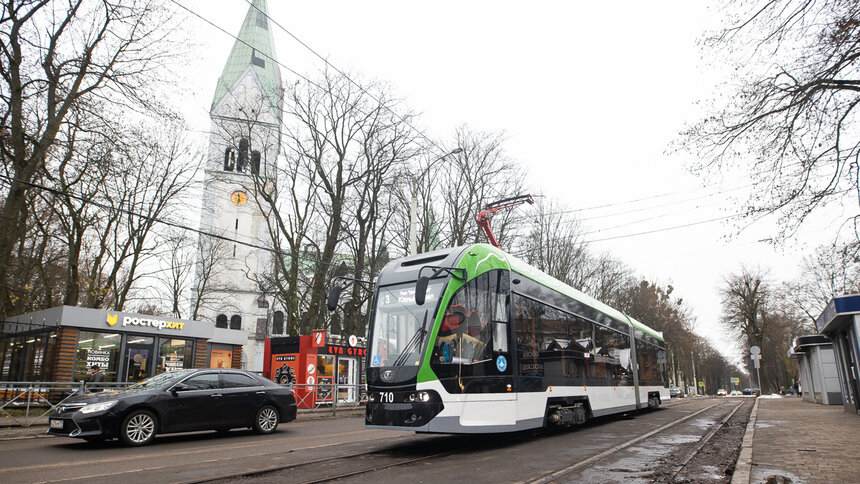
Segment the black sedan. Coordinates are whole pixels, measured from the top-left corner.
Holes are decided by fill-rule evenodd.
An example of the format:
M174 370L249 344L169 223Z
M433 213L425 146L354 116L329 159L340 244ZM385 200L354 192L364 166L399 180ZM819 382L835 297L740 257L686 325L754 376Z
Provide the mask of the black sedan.
M118 392L103 392L71 397L59 405L49 419L49 435L83 438L89 441L100 441L116 437L128 445L136 446L150 443L156 434L208 430L226 432L233 428L252 428L259 433L272 433L280 423L295 420L297 408L295 399L289 387L283 387L252 373L239 370L190 369L159 374Z

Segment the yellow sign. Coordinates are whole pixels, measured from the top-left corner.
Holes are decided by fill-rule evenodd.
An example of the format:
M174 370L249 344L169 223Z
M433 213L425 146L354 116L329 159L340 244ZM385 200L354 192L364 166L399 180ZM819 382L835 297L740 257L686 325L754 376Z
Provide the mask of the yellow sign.
M247 202L248 196L244 191L238 190L232 193L230 197L232 203L237 206L244 206Z
M106 321L109 326L114 326L117 324L118 318L118 314L111 316L108 312L107 317L107 321Z

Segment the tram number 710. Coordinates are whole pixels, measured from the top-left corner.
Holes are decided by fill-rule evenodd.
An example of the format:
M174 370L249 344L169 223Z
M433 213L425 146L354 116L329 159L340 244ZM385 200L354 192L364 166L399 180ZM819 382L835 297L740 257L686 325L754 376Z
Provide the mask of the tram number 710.
M394 403L394 393L392 392L381 392L380 395L380 402L383 403Z

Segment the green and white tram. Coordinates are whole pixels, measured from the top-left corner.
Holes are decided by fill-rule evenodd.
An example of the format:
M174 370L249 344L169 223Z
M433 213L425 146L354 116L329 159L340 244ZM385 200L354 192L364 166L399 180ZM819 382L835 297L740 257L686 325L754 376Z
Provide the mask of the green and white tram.
M387 264L378 278L368 334L366 427L426 432L459 433L510 432L552 425L570 425L585 422L588 418L658 405L669 399L664 340L659 332L541 272L522 261L490 245L478 244L400 258Z

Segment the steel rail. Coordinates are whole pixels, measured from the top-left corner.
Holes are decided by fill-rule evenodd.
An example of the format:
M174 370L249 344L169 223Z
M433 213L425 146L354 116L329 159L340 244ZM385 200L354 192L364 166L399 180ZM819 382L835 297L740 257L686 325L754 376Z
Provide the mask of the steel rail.
M580 469L586 466L599 461L609 456L614 453L638 443L648 438L694 417L719 405L722 402L718 402L662 426L637 437L625 443L613 447L565 468L561 469L543 477L532 480L520 482L531 484L545 484L553 481L565 475Z
M685 456L674 466L670 470L670 475L659 478L656 482L662 482L673 478L684 469L689 462L694 458L718 431L723 428L728 421L732 418L740 407L744 405L745 401L742 401L718 423L714 424L706 435L702 437L696 445L692 449L687 451Z

